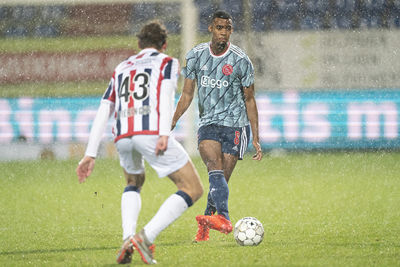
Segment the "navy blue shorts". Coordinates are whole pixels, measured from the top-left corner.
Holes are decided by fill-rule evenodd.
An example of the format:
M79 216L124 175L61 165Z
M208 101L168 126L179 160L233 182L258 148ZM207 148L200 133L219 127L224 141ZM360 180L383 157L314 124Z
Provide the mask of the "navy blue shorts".
M250 126L240 127L229 127L212 124L210 125L201 126L198 131L198 144L204 140L212 140L216 141L220 143L222 148L222 152L236 156L241 160L247 148L250 135Z

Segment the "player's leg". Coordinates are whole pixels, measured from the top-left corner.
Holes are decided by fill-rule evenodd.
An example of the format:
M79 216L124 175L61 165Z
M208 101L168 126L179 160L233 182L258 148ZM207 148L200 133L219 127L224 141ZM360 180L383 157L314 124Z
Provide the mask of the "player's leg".
M121 264L126 264L131 262L132 255L134 251L133 246L130 239L136 233L136 229L138 217L141 207L141 203L140 190L143 185L145 178L145 174L129 174L124 170L125 178L126 176L127 185L125 188L121 198L121 212L123 235L123 244L117 256L117 262Z
M217 174L217 178L216 182L219 182L219 175L221 170L223 170L223 160L221 150L221 127L214 125L207 125L199 128L198 133L198 148L202 159L207 168L209 175L210 185L207 198L207 205L204 214L207 215L212 215L217 212L217 208L214 200L212 196L212 189L216 186L214 180L210 180L211 177L215 177L215 174ZM223 183L219 183L223 186L220 191L227 193Z
M178 191L170 196L162 205L156 214L144 228L146 234L150 242L153 242L157 235L175 220L181 216L184 211L200 198L203 193L203 187L198 174L194 166L189 159L184 166L178 170L167 176L174 182L178 189Z
M120 251L117 257L117 263L129 263L131 260L131 256L133 252L132 244L129 240L136 232L137 221L141 207L141 202L140 191L145 180L144 167L142 155L133 149L133 144L130 138L125 138L118 141L116 144L120 160L120 165L122 166L125 176L127 185L124 190L121 197L121 212L123 235L124 242Z
M170 178L176 185L180 191L187 192L190 197L195 201L200 198L203 193L203 187L200 180L199 176L191 161L189 161L187 165L183 168L169 176ZM209 238L209 227L198 224L199 229L195 237L195 241L207 241Z
M218 215L223 215L224 218L212 216L199 217L202 221L206 221L208 226L213 229L215 229L228 234L232 230L232 226L229 220L229 215L227 216L222 212L226 211L228 215L228 205L229 189L227 184L236 165L238 159L242 159L245 150L247 146L247 137L249 134L249 127L219 127L218 131L218 135L221 136L220 141L220 145L218 146L209 141L210 142L201 141L199 148L200 153L204 161L209 163L208 160L219 151L221 151L222 156L222 166L223 172L216 170L209 171L210 181L210 194L217 207ZM221 202L225 210L221 211ZM215 174L219 175L218 179L215 179ZM212 164L208 164L208 166L213 166Z
M248 141L250 133L249 125L245 127L225 127L225 133L223 134L224 138L222 140L223 164L224 171L225 177L228 183L231 176L236 165L238 160L242 160L248 145Z
M223 167L223 160L221 150L221 143L217 141L213 140L201 140L199 144L199 152L201 156L203 162L206 166L208 171L221 170Z
M122 218L123 238L124 240L136 232L137 219L141 208L141 202L140 191L145 180L144 167L144 161L141 153L135 150L135 145L131 138L122 138L115 144L118 152L121 166L123 168L127 184L122 195L121 202L121 212Z
M211 215L208 210L212 210L212 204L214 204L218 214L222 215L229 220L228 202L229 192L228 186L224 176L223 163L223 158L221 150L221 145L219 142L212 140L202 140L199 144L199 151L202 159L204 163L207 167L209 178L209 185L210 183L209 192L209 199L205 215ZM211 199L214 203L210 202Z
M153 244L157 236L167 227L182 215L193 203L199 199L203 192L203 188L198 174L191 161L189 159L186 164L181 168L167 176L177 185L178 191L167 198L154 216L145 226L142 231L134 236L132 242L136 249L140 254L144 262L150 264L155 263L153 256L155 246Z
M154 263L153 257L154 241L161 231L182 215L184 211L200 198L203 192L203 188L198 174L188 155L180 144L171 136L168 141L168 148L162 156L156 156L154 152L156 141L158 137L151 137L139 136L135 138L137 141L137 147L146 160L156 171L160 177L168 176L178 187L178 191L173 194L166 199L152 219L146 224L142 231L135 235L132 241L133 244L142 257L142 260L146 263Z
M228 183L232 173L236 165L238 158L239 157L231 154L223 153L223 164L224 176L227 183ZM211 197L211 193L209 191L208 196L207 207L205 213L205 215L211 215L215 213L216 209L214 205L213 206L213 201Z
M229 220L228 202L229 190L224 176L223 167L223 158L221 150L221 127L214 125L207 125L199 128L198 135L198 146L201 157L208 170L209 178L209 188L207 202L207 206L204 215L198 215L196 218L198 225L198 229L195 241L205 241L209 239L209 228L214 229L228 234L232 229L232 225ZM214 214L218 211L218 215Z
M227 182L228 183L234 169L236 165L238 158L238 156L226 153L223 153L223 163L224 175Z
M203 186L201 182L200 177L191 160L189 159L187 163L183 167L167 176L175 183L179 191L182 191L189 195L193 202L194 203L201 197L203 193Z
M125 178L126 176L127 185L125 188L121 198L121 215L122 219L123 239L125 240L130 236L136 233L137 222L138 218L141 208L141 199L140 192L144 182L145 178L145 174L129 174L124 169Z
M156 170L160 177L167 175L177 187L178 191L170 196L162 205L157 213L144 228L148 239L152 242L160 232L176 219L189 207L203 195L203 187L198 173L186 152L184 150L182 146L174 139L171 136L169 139L168 148L162 157L145 156L150 165Z
M204 140L200 142L199 147L200 154L204 163L207 167L207 171L210 172L210 170L215 170L222 169L222 160L221 156L220 149L221 144L219 142L212 140ZM210 190L208 192L207 199L207 203L206 208L204 214L207 215L211 215L215 214L217 210L216 207L215 203L212 198ZM216 148L216 150L209 149L208 147Z
M236 165L238 158L239 157L230 154L224 153L223 152L223 157L222 168L224 171L224 176L227 183L228 183L234 169ZM216 207L213 200L212 199L210 191L208 193L207 206L204 214L207 215L211 215L215 214L216 210Z

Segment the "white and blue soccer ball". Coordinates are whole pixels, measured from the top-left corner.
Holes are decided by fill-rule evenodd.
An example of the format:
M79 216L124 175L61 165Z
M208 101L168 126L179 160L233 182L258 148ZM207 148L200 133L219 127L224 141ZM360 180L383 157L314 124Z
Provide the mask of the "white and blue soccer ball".
M259 245L262 241L264 236L264 229L262 223L257 219L253 217L245 217L241 219L235 224L235 225L233 234L236 241L239 245L244 246L255 246Z

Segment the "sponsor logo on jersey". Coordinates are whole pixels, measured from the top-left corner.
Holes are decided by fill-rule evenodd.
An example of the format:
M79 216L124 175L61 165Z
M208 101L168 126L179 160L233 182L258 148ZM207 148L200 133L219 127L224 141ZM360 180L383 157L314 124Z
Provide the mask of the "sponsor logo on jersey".
M130 108L119 111L120 112L116 115L119 119L129 117L131 117L135 115L147 115L151 113L151 109L150 106L146 105L138 108Z
M233 68L230 64L226 64L222 67L222 71L224 75L228 76L233 73Z
M201 85L204 87L209 87L213 88L218 87L216 88L228 87L229 83L228 81L224 80L224 81L217 79L213 79L208 76L204 75L201 78Z

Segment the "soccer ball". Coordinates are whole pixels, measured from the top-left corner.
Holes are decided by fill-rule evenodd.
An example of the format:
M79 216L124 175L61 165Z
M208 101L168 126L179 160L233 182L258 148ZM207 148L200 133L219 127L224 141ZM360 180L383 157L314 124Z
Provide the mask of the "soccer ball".
M255 246L259 245L262 241L264 236L264 230L262 225L260 221L257 219L253 217L245 217L241 219L235 224L234 231L234 237L237 243L242 246Z

